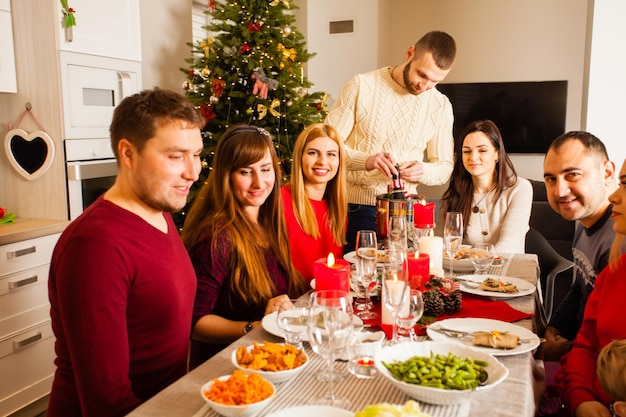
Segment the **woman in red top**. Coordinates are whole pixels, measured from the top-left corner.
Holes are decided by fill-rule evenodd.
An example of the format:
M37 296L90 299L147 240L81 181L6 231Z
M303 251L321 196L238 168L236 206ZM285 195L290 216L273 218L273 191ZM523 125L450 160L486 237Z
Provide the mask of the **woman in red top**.
M315 259L326 258L331 251L336 258L341 258L345 241L347 208L344 152L341 138L333 127L322 123L316 123L306 128L297 138L292 156L293 158L290 183L281 188L289 237L292 263L309 283L313 277L313 266Z

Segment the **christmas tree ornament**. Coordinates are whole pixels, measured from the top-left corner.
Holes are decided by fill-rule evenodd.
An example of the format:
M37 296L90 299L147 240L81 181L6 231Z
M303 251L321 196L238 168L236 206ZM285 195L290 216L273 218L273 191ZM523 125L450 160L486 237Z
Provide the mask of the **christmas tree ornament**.
M183 90L187 91L191 89L191 83L187 80L183 82L182 85Z
M253 110L252 108L248 108L246 111L247 116L248 115L252 115L254 111Z
M208 78L211 73L210 69L208 67L204 67L200 72L201 76L205 78Z
M290 8L289 0L274 0L270 2L270 6L272 6L274 7L282 3L283 6L288 9Z
M252 49L252 47L251 46L247 44L242 44L239 49L241 54L243 55L247 55L251 53Z
M292 31L292 28L289 26L285 26L283 29L283 33L286 37L287 36L291 35Z
M213 95L212 94L209 98L209 102L212 104L214 104L218 102L219 102L219 98L217 96Z

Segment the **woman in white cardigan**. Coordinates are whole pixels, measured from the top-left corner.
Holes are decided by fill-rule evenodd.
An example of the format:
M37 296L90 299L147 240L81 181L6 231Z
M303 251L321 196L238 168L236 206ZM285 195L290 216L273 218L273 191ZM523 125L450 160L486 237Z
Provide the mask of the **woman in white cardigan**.
M470 244L482 242L493 243L497 252L524 253L525 237L528 230L532 203L532 186L528 180L518 177L512 163L506 153L501 134L497 126L491 120L479 120L470 123L456 140L455 145L456 158L449 187L443 195L440 215L444 218L447 211L457 211L463 213L464 225L464 244Z

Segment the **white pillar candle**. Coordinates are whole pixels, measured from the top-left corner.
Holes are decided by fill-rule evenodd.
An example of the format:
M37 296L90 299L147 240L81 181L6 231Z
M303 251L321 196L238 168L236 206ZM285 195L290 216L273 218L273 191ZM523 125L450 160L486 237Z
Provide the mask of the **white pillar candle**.
M436 236L421 236L419 239L419 248L421 253L425 253L429 255L430 259L430 266L431 274L433 273L433 269L441 270L443 268L442 264L443 252L443 238Z

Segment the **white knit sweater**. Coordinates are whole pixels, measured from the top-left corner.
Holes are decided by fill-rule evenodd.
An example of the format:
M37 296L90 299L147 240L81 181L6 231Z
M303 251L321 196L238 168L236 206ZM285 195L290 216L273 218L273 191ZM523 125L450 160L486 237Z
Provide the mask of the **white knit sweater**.
M427 160L424 164L424 174L420 182L426 185L441 185L447 181L452 171L453 164L452 107L447 97L434 88L417 95L411 94L393 80L389 73L389 67L354 76L344 87L327 115L326 122L336 128L343 138L346 147L348 175L348 202L357 204L376 205L376 196L387 192L387 186L392 181L378 170L366 171L365 164L368 157L381 151L390 152L399 163L410 161L424 161L424 152L427 152ZM417 183L405 183L412 194L416 193Z
M518 177L517 183L512 187L503 191L499 199L495 202L493 192L488 195L474 193L474 203L479 202L478 206L482 210L478 213L471 213L469 220L466 225L464 244L469 244L481 242L493 243L497 252L518 253L525 253L525 237L529 227L529 220L532 206L533 190L529 181L523 178ZM482 232L487 232L486 236Z

